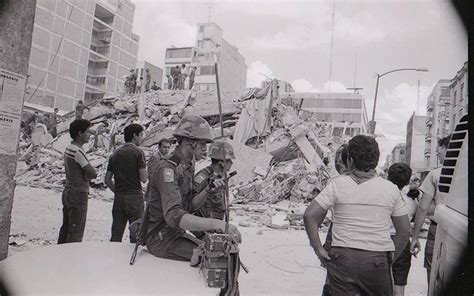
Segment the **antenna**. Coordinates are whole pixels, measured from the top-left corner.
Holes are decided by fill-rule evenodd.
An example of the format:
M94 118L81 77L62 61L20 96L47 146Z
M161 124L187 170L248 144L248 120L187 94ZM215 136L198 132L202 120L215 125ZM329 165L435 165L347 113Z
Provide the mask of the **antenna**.
M329 92L331 92L332 71L332 67L333 51L334 32L334 28L335 12L335 0L333 2L332 20L331 31L331 38L330 53L330 57L329 76Z
M355 57L355 64L354 75L353 88L356 88L356 84L357 70L357 52L356 50Z
M208 6L209 11L208 14L208 23L212 22L210 21L211 19L211 13L214 3L210 2Z
M417 110L416 114L419 115L419 107L420 91L420 72L418 72L418 76L417 91L417 103L416 110Z

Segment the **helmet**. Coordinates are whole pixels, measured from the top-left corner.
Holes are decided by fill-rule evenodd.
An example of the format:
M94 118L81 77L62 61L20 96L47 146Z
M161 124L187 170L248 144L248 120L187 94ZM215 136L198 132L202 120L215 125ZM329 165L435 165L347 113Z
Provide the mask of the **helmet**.
M183 117L179 122L173 134L173 136L188 138L188 139L205 141L210 143L214 142L211 133L211 128L207 121L199 116L193 115L189 115Z
M226 159L235 159L234 151L232 146L228 143L224 141L220 141L214 143L210 145L208 154L210 158L215 159L223 160Z

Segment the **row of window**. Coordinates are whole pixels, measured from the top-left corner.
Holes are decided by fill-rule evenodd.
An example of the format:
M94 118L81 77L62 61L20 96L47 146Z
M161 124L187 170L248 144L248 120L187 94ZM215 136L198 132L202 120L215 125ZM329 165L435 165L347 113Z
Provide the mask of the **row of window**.
M88 66L95 68L107 68L108 66L108 61L102 61L98 62L90 60L89 59Z
M167 49L166 52L166 58L187 58L192 56L192 48L179 48L177 49Z
M345 122L361 123L361 114L355 113L329 113L316 112L312 113L314 118L318 121L331 122L342 122L347 121Z
M362 107L362 100L360 99L304 99L302 107L307 108L333 108L354 109L361 109Z
M214 66L198 66L195 73L196 76L201 75L215 75L215 70ZM171 71L172 68L174 68L174 67L166 67L166 75L170 75ZM187 68L188 67L189 69L189 64L185 64Z
M86 81L87 83L94 84L105 84L105 81L106 77L95 77L87 76Z

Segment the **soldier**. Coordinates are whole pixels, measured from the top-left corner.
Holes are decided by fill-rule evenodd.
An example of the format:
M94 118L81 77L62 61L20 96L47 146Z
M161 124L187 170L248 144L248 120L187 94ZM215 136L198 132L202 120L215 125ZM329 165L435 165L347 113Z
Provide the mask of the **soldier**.
M196 215L207 218L213 218L221 220L224 220L226 210L225 201L225 192L224 171L228 171L232 165L232 159L235 159L233 148L228 142L215 142L209 148L209 155L212 164L198 172L194 179L194 191L199 194L194 198L193 202L197 204ZM199 238L203 237L204 233L196 231L195 236ZM201 197L201 201L197 199ZM206 193L203 195L199 193Z
M222 220L211 218L204 218L191 214L197 207L193 198L192 180L194 175L194 159L203 149L207 143L213 142L209 125L201 116L185 116L179 123L173 134L178 141L178 145L171 155L161 160L156 168L150 183L148 195L149 204L148 223L148 237L145 242L149 252L158 257L183 261L194 261L193 267L198 264L194 250L202 242L185 231L225 231L226 223ZM241 243L241 234L235 225L229 224L229 235L237 242Z

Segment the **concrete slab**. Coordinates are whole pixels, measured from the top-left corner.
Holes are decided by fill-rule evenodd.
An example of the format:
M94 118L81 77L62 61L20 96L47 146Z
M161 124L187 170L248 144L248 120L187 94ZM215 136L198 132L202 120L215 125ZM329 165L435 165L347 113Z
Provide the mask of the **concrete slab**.
M191 268L188 262L181 262L158 258L150 254L144 248L140 249L134 265L129 265L129 261L134 245L127 243L74 243L37 248L11 256L0 263L1 271L12 293L16 295L156 295L218 295L219 289L208 288L198 268Z

